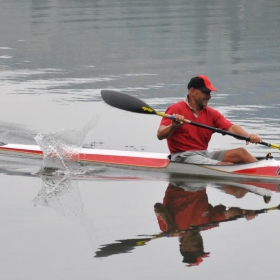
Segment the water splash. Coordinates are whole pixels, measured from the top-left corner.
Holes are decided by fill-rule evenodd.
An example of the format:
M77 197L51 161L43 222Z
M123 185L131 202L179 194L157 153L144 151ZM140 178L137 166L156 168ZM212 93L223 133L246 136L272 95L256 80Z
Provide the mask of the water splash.
M73 217L83 217L83 204L78 186L78 181L72 179L76 173L79 173L79 166L78 159L85 137L92 125L87 124L81 132L73 129L63 129L56 132L44 135L38 133L35 139L42 150L44 155L40 173L42 180L42 188L33 201L35 206L40 205L50 207L64 216Z
M52 208L58 213L63 216L74 218L84 218L83 204L78 186L78 182L72 179L69 174L59 175L42 175L42 187L40 191L33 201L35 207L39 205Z
M64 129L57 132L45 135L39 134L34 138L42 150L44 155L42 166L42 170L53 169L53 170L57 169L60 173L69 174L75 169L75 164L77 167L77 161L73 161L73 159L77 159L82 148L82 145L85 135L82 133L74 130Z

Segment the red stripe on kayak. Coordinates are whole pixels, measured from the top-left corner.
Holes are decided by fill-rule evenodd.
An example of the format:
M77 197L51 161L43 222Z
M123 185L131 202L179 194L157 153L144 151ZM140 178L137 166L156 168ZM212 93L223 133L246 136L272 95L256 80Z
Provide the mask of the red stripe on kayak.
M9 148L1 147L0 146L0 150L5 151L12 152L23 153L28 154L43 155L43 152L40 150L31 150L23 149L13 148L7 147Z
M169 160L167 159L151 158L137 157L127 156L105 155L89 154L85 154L81 153L79 156L79 160L84 161L88 161L104 163L116 164L125 165L141 166L148 167L162 168L167 166L169 164Z
M162 168L166 167L169 163L169 159L149 158L140 157L124 156L108 155L90 154L86 154L82 153L78 155L73 154L72 159L74 160L89 161L94 162L107 163L125 165L130 165L148 167ZM43 152L40 150L31 150L15 148L7 147L6 149L3 145L0 149L0 150L10 152L22 153L26 154L39 155L43 155Z
M275 177L279 176L279 170L280 172L279 166L268 166L264 167L261 167L251 168L235 171L234 173L246 174L255 175L269 176L273 176Z

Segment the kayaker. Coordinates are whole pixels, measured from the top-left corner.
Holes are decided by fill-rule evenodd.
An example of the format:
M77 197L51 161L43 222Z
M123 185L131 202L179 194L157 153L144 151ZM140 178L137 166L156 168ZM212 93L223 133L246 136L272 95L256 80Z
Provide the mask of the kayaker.
M226 131L251 138L246 144L250 143L258 143L263 140L257 134L250 134L238 125L234 124L223 116L219 111L208 106L208 103L211 98L211 91L218 91L212 84L208 77L204 75L200 75L192 78L188 84L188 94L185 100L180 101L167 108L166 114L173 115L174 119L163 118L157 133L158 140L167 139L168 146L171 154L171 160L195 164L214 164L221 165L225 164L244 163L256 162L258 160L243 147L227 150L223 150L211 152L207 151L208 144L214 131L183 123L183 119L187 119L191 121L218 128Z

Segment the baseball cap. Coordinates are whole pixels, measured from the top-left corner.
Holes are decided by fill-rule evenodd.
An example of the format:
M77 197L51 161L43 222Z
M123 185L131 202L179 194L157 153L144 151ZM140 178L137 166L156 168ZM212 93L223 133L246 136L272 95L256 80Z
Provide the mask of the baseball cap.
M212 84L208 77L204 75L198 75L200 76L193 77L188 84L188 89L192 88L199 89L203 91L218 91Z
M203 259L209 257L210 252L204 253L206 252L192 252L186 251L184 253L181 249L180 251L183 257L183 263L188 263L188 266L197 266L201 264L202 261L203 263Z

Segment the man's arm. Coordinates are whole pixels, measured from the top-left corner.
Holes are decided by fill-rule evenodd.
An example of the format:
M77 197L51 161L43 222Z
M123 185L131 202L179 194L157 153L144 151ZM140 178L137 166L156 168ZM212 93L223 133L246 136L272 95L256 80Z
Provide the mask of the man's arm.
M242 209L238 207L232 207L225 211L225 216L227 220L233 218L238 217L242 217L243 214L246 219L246 220L250 220L254 219L257 215L258 214L255 214L253 210L248 210Z
M160 126L157 132L157 136L159 140L162 140L170 137L173 133L175 129L183 125L184 116L177 114L173 114L174 118L171 123L171 124L167 126L163 125Z
M238 125L233 124L228 130L228 132L229 132L242 135L243 136L249 137L251 143L256 143L256 144L262 141L262 140L259 136L254 134L250 134L243 129L243 128ZM246 142L247 145L249 142Z
M161 125L158 130L157 132L157 136L159 140L162 140L170 137L173 133L176 128L177 127L172 126L172 124L171 124L168 126Z

